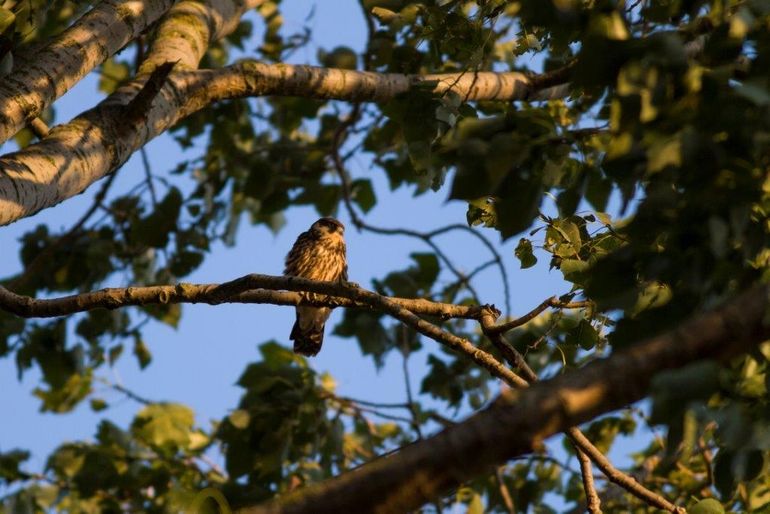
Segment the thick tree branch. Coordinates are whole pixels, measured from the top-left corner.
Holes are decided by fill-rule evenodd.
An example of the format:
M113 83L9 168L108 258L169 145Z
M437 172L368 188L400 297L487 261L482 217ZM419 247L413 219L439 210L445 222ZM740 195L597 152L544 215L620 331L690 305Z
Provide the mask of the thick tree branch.
M123 109L143 86L143 80L135 81L122 88L94 108L85 112L66 125L55 127L47 138L18 152L0 157L0 225L7 224L51 206L82 192L95 181L118 168L140 147L185 117L216 101L235 98L280 94L350 101L385 101L414 87L431 86L436 93L443 93L451 89L471 100L514 100L526 98L532 89L531 82L536 79L519 73L444 74L423 76L361 72L349 70L245 61L222 69L172 73L146 113L146 123L126 126L122 118Z
M719 308L695 317L674 330L646 340L603 360L594 362L582 369L568 372L554 379L536 384L524 391L511 391L504 394L488 409L430 438L413 444L394 454L362 466L356 470L285 496L268 504L242 509L243 514L369 512L402 512L417 508L451 488L516 456L529 452L545 438L645 397L653 377L661 371L678 368L702 359L725 359L745 351L770 337L770 329L766 321L770 289L763 285L743 294Z
M147 56L139 68L138 75L142 76L152 73L156 67L168 62L176 62L176 70L195 70L211 43L233 32L236 28L245 12L262 4L265 0L184 0L175 4L162 19L156 31Z
M33 54L34 58L20 64L14 68L13 73L3 78L0 88L0 143L5 142L77 83L88 73L135 38L172 6L174 0L148 0L140 2L133 0L104 0L46 46Z

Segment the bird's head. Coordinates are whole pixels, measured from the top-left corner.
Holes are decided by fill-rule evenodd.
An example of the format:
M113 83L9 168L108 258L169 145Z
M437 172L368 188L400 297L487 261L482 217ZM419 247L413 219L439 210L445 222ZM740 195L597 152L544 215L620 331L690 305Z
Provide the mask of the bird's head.
M345 229L343 224L337 219L329 217L323 217L316 221L311 227L311 231L319 237L335 236L342 237Z

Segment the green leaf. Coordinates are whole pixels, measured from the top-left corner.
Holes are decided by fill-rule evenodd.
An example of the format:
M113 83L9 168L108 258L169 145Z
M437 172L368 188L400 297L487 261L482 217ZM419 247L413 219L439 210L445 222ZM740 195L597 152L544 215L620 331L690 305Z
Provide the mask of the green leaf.
M247 410L241 409L237 409L231 413L228 417L228 419L233 426L241 430L246 429L249 423L251 418Z
M134 242L157 248L164 248L168 243L170 233L175 230L182 203L182 196L180 191L176 187L172 187L162 201L159 202L155 210L148 216L138 221L134 226L131 233L131 238Z
M0 454L0 483L1 485L4 481L6 485L17 480L24 479L27 475L21 471L20 467L21 463L29 459L30 455L29 451L17 450L1 453Z
M330 53L320 49L318 53L318 58L322 65L326 67L355 70L357 66L357 54L349 47L340 46L335 48Z
M467 509L466 514L484 514L485 511L481 496L477 493L473 495L473 496L469 504Z
M14 23L16 19L16 15L10 10L4 7L0 7L0 33L4 32Z
M387 333L380 320L381 315L365 311L357 311L350 309L345 309L343 316L343 320L334 328L333 334L345 337L356 337L360 347L364 355L372 355L378 368L382 366L384 362L384 356L393 346Z
M721 503L716 500L712 498L707 498L698 502L687 511L691 514L725 514L725 510Z
M90 401L90 405L91 409L95 412L99 412L104 410L108 408L108 404L105 400L98 398L92 398Z
M575 259L563 259L559 266L564 276L565 280L575 283L582 283L584 274L591 266L588 262Z
M194 416L192 410L184 405L172 403L160 403L146 406L137 415L131 425L132 434L138 439L153 447L160 449L166 452L173 452L180 448L186 448L190 442L190 435L194 421Z
M43 400L41 408L43 412L47 411L59 413L69 412L91 393L92 378L90 370L83 374L73 374L62 384L57 387L52 386L47 390L37 388L33 391L34 395Z
M728 499L732 496L737 484L737 479L733 470L733 462L735 455L731 452L723 449L718 453L714 463L714 482L717 489L723 498Z
M144 342L137 333L134 338L133 352L141 369L146 368L152 360L152 356L148 348Z
M531 241L525 238L521 238L514 252L515 256L519 259L521 268L524 269L532 267L537 263L537 259L533 253L533 247Z
M127 63L122 61L118 61L113 58L108 58L102 65L101 72L99 78L99 90L109 94L113 93L117 88L129 78L130 73L130 69Z
M584 350L592 350L599 340L599 334L587 319L581 319L578 325L567 333L566 343L579 346Z
M673 419L684 411L692 402L705 399L718 390L718 376L719 367L714 361L703 361L688 365L678 370L661 372L652 379L652 394L653 404L651 419L654 423L666 423Z
M475 226L482 224L486 227L495 227L497 223L497 217L493 200L488 197L483 197L478 199L469 201L466 216L467 221L469 226Z
M372 184L369 179L358 179L353 182L351 194L353 200L361 208L364 213L368 213L376 204L376 198Z

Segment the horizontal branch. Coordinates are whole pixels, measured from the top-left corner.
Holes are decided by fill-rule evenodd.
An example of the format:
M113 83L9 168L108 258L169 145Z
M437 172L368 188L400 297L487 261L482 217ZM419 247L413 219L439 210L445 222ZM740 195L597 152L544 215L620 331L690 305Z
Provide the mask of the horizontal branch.
M498 325L485 328L485 330L489 335L500 334L525 324L533 319L550 307L560 309L580 309L589 307L593 302L587 301L564 302L554 296L547 299L539 305L526 314L519 317Z
M135 38L172 6L174 0L150 0L139 2L132 0L103 0L70 27L57 36L47 45L13 68L13 73L5 76L0 84L0 143L7 141L23 128L28 121L33 119L81 80L84 76Z
M0 285L0 309L21 317L38 318L64 316L96 309L115 309L125 307L157 304L196 303L215 305L226 303L244 303L286 305L312 305L372 309L372 303L355 299L362 294L379 295L357 287L337 282L319 282L296 277L274 276L252 274L221 284L199 284L181 283L174 285L110 288L52 299L38 299L13 293ZM391 304L417 314L445 319L456 318L477 319L485 307L448 304L421 299L394 298L387 298ZM317 300L307 300L301 296L302 291L326 294L328 298Z
M512 458L532 451L544 438L646 397L653 376L664 370L678 368L701 359L725 359L745 351L770 337L770 331L765 316L769 306L770 289L763 285L743 294L715 310L696 316L676 329L634 345L605 359L537 384L526 390L506 392L488 409L432 437L410 445L396 453L364 465L354 471L286 495L271 503L241 509L242 514L280 514L358 512L403 512L416 509L450 489Z
M315 281L296 277L274 276L251 274L220 285L179 284L174 286L160 286L113 288L52 299L38 299L16 294L0 286L0 309L24 317L52 317L72 314L100 308L113 309L121 307L153 304L182 303L263 303L296 305L308 303L316 305L341 306L373 309L390 315L424 335L466 356L495 376L514 386L527 386L525 382L491 355L465 339L458 337L419 317L415 313L447 319L454 318L467 318L478 319L482 316L497 316L497 311L491 306L467 306L441 303L420 299L389 298L349 283ZM329 298L310 302L302 298L299 292L309 292L330 295ZM289 290L295 293L285 293L280 290Z
M504 73L484 72L426 75L383 74L309 66L297 66L244 61L231 66L215 70L202 70L172 73L146 113L145 122L129 125L123 122L123 109L143 86L144 80L135 81L121 88L94 108L81 114L69 123L52 129L49 136L21 151L0 157L0 225L8 224L81 193L92 184L118 168L138 149L185 117L217 101L236 98L271 95L292 96L349 101L386 101L415 87L430 88L439 95L452 91L469 100L497 100L508 101L526 99L538 88L552 85L554 74L541 78L516 72Z

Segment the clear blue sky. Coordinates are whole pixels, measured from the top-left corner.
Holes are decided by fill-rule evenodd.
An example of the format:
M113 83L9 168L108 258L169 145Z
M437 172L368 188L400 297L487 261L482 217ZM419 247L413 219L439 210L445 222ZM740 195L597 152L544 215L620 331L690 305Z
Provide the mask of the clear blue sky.
M183 402L195 410L197 423L207 427L209 420L221 418L236 405L242 391L234 384L247 363L258 358L257 345L272 338L289 345L288 336L294 317L293 308L264 305L239 305L203 306L185 305L178 330L154 322L145 329L145 338L153 356L153 363L142 372L128 350L112 371L102 368L101 374L150 399ZM30 394L39 381L39 372L32 370L19 383L13 359L0 359L0 411L6 414L4 423L0 423L0 452L17 447L33 450L32 469L41 470L49 452L64 441L92 438L98 421L106 417L125 427L141 406L107 390L103 396L111 406L107 411L94 414L86 404L67 415L40 414L39 401ZM252 272L281 275L284 257L297 235L319 217L312 208L292 208L287 214L288 223L276 237L265 228L241 224L235 249L215 244L202 267L184 281L191 282L218 283ZM314 369L331 373L336 378L340 394L381 401L403 401L405 396L400 357L392 355L378 373L371 361L362 359L355 340L337 338L329 333L342 312L336 310L329 322L323 351L312 362ZM371 177L380 196L378 206L365 217L368 223L379 226L431 229L450 223L465 223L465 203L446 201L447 189L413 199L411 191L403 188L391 194L380 172L370 170L365 156L352 159L351 170L356 177ZM356 1L334 2L334 9L323 1L283 0L286 32L295 32L307 23L313 30L312 44L291 57L294 63L316 63L316 50L343 45L361 49L366 31ZM339 216L349 227L346 233L350 279L367 288L373 279L409 265L409 252L428 250L421 241L356 232L344 212ZM549 296L568 291L559 271L548 272L548 258L543 257L535 268L521 271L513 254L516 238L498 246L509 271L513 314L524 313ZM55 229L68 227L88 208L96 186L80 196L2 229L2 243L6 251L0 253L0 275L7 276L20 269L17 240L24 232L43 222ZM439 241L464 271L468 271L490 257L468 234L450 234ZM58 122L64 122L93 103L96 80L93 74L56 104ZM185 157L170 137L162 136L146 147L155 173L163 175ZM499 272L490 267L474 282L483 301L504 306ZM121 171L113 191L125 190L142 180L141 162L136 154ZM425 369L426 351L410 359L410 372L416 390ZM115 277L108 286L126 286L122 277ZM497 244L497 232L480 229ZM612 456L626 454L629 448L618 448ZM437 343L427 340L423 344L430 349ZM259 32L262 24L254 17Z

